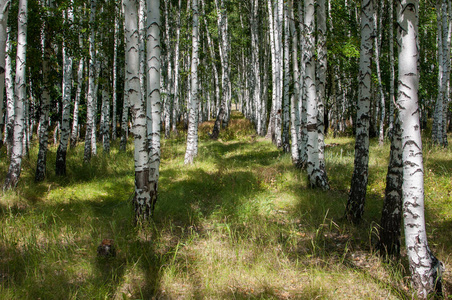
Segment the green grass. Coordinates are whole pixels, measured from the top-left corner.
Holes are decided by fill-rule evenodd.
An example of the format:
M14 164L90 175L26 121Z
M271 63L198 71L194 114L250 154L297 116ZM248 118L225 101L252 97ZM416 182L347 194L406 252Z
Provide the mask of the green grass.
M113 142L111 155L98 154L89 164L83 163L83 144L68 152L68 176L61 178L54 176L55 146L48 152L47 179L41 183L33 183L37 149L33 146L29 157L24 160L21 178L16 191L2 194L0 202L0 299L207 299L408 299L412 297L405 257L399 262L386 263L379 258L374 249L384 194L389 145L380 148L374 140L371 144L370 175L364 220L359 227L352 226L342 220L353 167L354 140L350 138L327 139L326 144L338 144L326 149L326 164L331 187L330 191L312 190L308 186L306 173L292 166L290 155L282 153L266 140L255 136L250 123L235 114L230 127L222 132L218 141L209 140L207 134L213 125L211 121L200 126L199 154L194 165L184 167L185 138L182 133L162 142L162 154L158 201L153 222L142 228L134 228L132 202L134 178L132 143L124 153L117 152L118 144ZM426 204L429 242L435 253L446 265L450 265L452 217L452 150L432 146L427 139L424 146ZM113 238L118 254L114 259L99 259L95 251L103 238ZM0 151L0 182L4 182L7 166L5 148ZM452 294L450 272L444 274L446 298Z

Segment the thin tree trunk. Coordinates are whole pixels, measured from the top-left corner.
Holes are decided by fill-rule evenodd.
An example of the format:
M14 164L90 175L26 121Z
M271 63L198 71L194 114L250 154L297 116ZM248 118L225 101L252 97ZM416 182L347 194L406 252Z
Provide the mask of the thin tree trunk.
M15 97L14 134L10 165L5 180L3 188L5 190L15 188L18 182L21 173L21 169L23 146L22 142L24 133L24 108L26 100L26 70L27 28L28 17L27 0L19 0L18 19L18 27L17 50L16 58Z
M284 49L283 53L284 55L283 64L284 68L283 69L282 74L284 74L284 91L283 96L282 119L283 123L282 138L282 148L285 153L290 153L290 143L289 139L290 127L290 103L289 86L291 81L290 70L290 54L289 45L290 45L289 28L288 4L286 3L284 6L284 43L283 47Z
M42 64L43 80L43 91L41 97L40 112L39 151L36 166L35 181L38 182L44 180L46 176L46 168L49 132L50 99L50 90L51 86L50 77L50 62L52 51L52 45L51 47L53 32L51 31L49 19L47 21L41 38L44 44L43 51L44 51ZM51 9L50 4L49 7Z
M79 126L78 117L79 119L79 109L82 87L83 83L84 63L84 58L80 58L79 64L77 72L77 83L73 112L73 120L71 134L71 148L75 148L78 138L79 134L78 130ZM82 40L81 38L80 41Z
M12 27L8 26L7 31L7 39L6 44L7 52L6 50L5 69L5 79L6 101L6 110L5 141L7 145L7 149L8 157L10 157L12 152L13 140L15 108L14 83L12 65L12 60L11 53L12 49L11 32L11 28Z
M379 235L380 238L378 246L382 255L399 257L401 243L400 239L401 235L402 207L402 183L403 175L402 152L402 140L399 117L397 117L394 124L393 131L390 135L391 137L391 143L390 158L386 180L385 196L381 219Z
M114 35L113 39L114 39L113 59L112 82L112 86L113 84L112 91L112 134L111 138L114 142L117 138L117 75L118 67L117 63L118 57L118 48L119 40L118 36L119 30L119 19L117 10L117 6L115 3Z
M177 13L176 30L176 40L174 50L174 66L175 72L174 70L173 89L173 93L174 97L172 115L173 113L173 119L172 130L177 133L177 123L179 115L179 71L180 65L179 61L180 53L179 49L180 45L180 34L181 28L180 24L181 6L181 0L179 0L178 3Z
M92 150L93 152L92 145L97 141L92 141L93 134L96 130L96 126L94 113L96 109L95 105L96 101L96 94L94 93L95 89L95 74L96 72L95 68L96 64L95 55L95 44L94 46L95 38L95 20L97 0L91 0L90 3L91 10L90 13L90 26L89 49L89 64L88 87L87 104L86 127L85 137L84 158L84 162L89 162L91 158Z
M73 60L72 56L68 54L67 44L65 41L63 44L63 68L62 99L62 115L60 139L59 146L57 151L56 164L56 174L61 176L66 174L66 156L70 133L70 112L71 100L73 64ZM74 17L72 10L72 2L71 5L68 9L66 18L68 23L72 25Z
M371 69L373 24L372 20L373 14L373 0L363 0L361 10L361 39L360 60L358 100L358 109L356 123L356 135L355 148L354 171L352 177L350 192L346 208L345 215L348 220L356 224L360 222L364 211L364 207L367 188L368 174L369 148L369 126L371 98Z
M3 145L3 133L2 129L4 124L4 107L3 105L4 101L5 79L5 72L6 68L5 63L6 52L7 30L7 20L9 11L10 1L8 0L2 0L0 3L0 149Z
M198 60L199 38L199 25L198 18L199 14L198 9L198 0L192 0L193 19L192 38L192 47L191 70L191 81L189 117L189 125L187 139L187 146L184 163L187 164L191 164L193 163L198 151L198 108L199 104L198 93Z

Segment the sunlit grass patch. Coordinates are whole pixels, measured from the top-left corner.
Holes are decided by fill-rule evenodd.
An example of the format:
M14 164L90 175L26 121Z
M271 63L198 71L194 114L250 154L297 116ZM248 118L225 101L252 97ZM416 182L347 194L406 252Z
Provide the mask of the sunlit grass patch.
M153 221L137 228L133 224L133 206L131 202L134 190L133 146L130 142L126 152L118 152L118 142L113 142L111 154L105 155L101 150L89 163L83 162L83 144L68 152L68 171L66 177L55 177L54 168L56 147L51 146L48 156L48 177L41 183L34 183L34 172L37 149L33 147L24 162L23 176L16 191L2 193L0 201L0 299L153 299L381 299L412 299L405 261L387 264L376 255L375 237L381 212L389 153L389 142L380 147L375 139L371 141L369 183L364 218L360 226L351 226L343 218L353 167L355 139L346 137L326 140L325 160L331 191L323 191L309 188L306 172L293 167L290 154L284 154L269 141L255 135L252 124L234 112L230 124L216 142L206 137L200 139L198 156L192 166L183 165L186 143L183 131L162 140L162 151L158 200ZM424 148L426 200L430 245L439 258L449 265L452 252L449 233L452 216L450 201L452 151L428 145ZM118 253L114 259L98 259L97 247L104 238L113 239ZM0 181L4 180L7 168L7 159L0 161ZM204 123L205 134L211 132L212 122ZM445 273L445 287L450 281L450 274Z

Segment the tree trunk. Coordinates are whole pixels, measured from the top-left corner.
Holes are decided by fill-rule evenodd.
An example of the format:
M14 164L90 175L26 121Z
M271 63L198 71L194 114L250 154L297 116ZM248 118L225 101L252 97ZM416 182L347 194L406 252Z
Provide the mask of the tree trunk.
M140 79L140 50L138 31L138 0L123 0L125 23L125 35L126 43L125 48L126 77L127 87L126 92L130 102L133 126L132 131L134 135L134 144L135 148L134 153L135 181L135 193L133 202L135 206L135 215L146 219L150 215L150 211L137 211L138 208L150 203L149 186L149 171L147 145L146 114L146 110L145 103L141 94Z
M184 164L191 164L193 163L198 151L198 108L199 104L198 93L198 60L199 38L199 31L198 29L199 25L198 18L199 14L198 9L198 0L192 0L193 19L192 38L192 47L191 70L191 82L189 116L189 123L187 139L187 146L186 150Z
M161 50L160 39L160 28L161 24L160 17L160 0L147 0L147 50L147 91L146 104L147 126L148 153L149 157L149 176L148 181L149 195L148 202L135 202L135 213L138 220L144 220L151 217L157 200L158 192L159 166L160 164L160 142L161 112L162 108L160 94L160 73L161 67L160 54Z
M44 52L42 65L43 79L43 91L41 97L39 127L39 149L35 177L35 181L38 182L44 180L46 175L46 160L48 147L49 129L50 101L50 91L52 83L50 81L50 75L51 71L50 66L50 61L52 53L52 40L53 33L50 27L50 15L47 15L48 19L46 21L45 27L41 39L44 46L43 49Z
M397 3L399 58L399 90L397 103L400 111L402 141L403 183L402 187L403 195L403 212L406 248L414 287L417 291L418 297L426 299L432 293L441 294L441 277L442 265L429 249L427 239L424 210L424 183L423 178L424 174L420 122L419 116L418 95L419 78L418 67L419 50L418 45L418 15L419 3L415 0L403 0Z
M285 153L290 153L290 143L289 139L290 125L290 103L289 86L291 81L290 70L290 60L289 39L290 41L289 32L289 26L288 5L287 2L284 6L284 46L283 44L284 52L284 69L282 73L284 76L284 85L282 117L283 122L282 139L282 148Z
M378 247L382 255L400 257L400 244L402 213L402 183L403 175L402 152L402 138L400 128L400 122L398 117L397 117L394 124L393 131L390 135L391 137L391 143L390 158L386 180L385 196L381 219L381 228L379 234L380 239L379 242Z
M0 149L3 144L3 133L2 129L4 124L4 108L3 104L5 84L5 69L6 71L5 60L6 55L5 51L6 49L7 33L7 21L10 3L10 1L5 0L1 0L0 3Z
M84 58L80 58L79 64L77 72L77 83L73 112L73 120L71 134L71 148L75 148L78 138L79 133L78 130L79 124L78 120L79 116L79 109L82 87L83 83L84 63ZM81 38L80 41L82 40Z
M8 157L10 157L12 152L13 141L14 123L15 109L14 83L12 65L12 59L11 55L12 51L11 30L11 26L7 26L7 37L6 46L7 48L5 62L5 79L6 101L6 110L5 141L7 145L7 149Z
M59 148L58 146L56 161L56 174L61 176L66 174L66 158L67 148L69 140L70 130L70 114L71 98L72 86L73 60L72 56L68 54L67 43L63 41L63 68L62 99L62 113L61 130ZM67 9L67 14L66 18L68 23L72 25L74 17L71 6Z
M345 213L346 218L350 221L356 224L360 222L363 214L367 187L368 175L369 147L369 121L371 117L370 113L371 97L371 69L373 24L372 20L373 14L373 0L363 0L361 10L361 41L360 58L358 108L356 123L356 135L355 148L354 171L352 177L350 192Z
M26 100L26 70L27 26L28 9L27 8L27 0L19 0L18 19L18 34L17 43L15 89L15 102L14 129L13 142L10 165L6 177L3 189L6 190L15 188L20 177L21 169L23 146L22 142L24 133L24 108Z
M290 31L292 39L292 50L291 48L292 56L293 84L294 84L293 91L291 98L291 105L290 109L291 113L291 138L292 142L291 147L292 161L294 165L298 165L300 157L299 156L299 143L301 142L299 137L300 125L299 98L300 89L299 80L298 55L298 34L295 26L295 22L293 9L293 0L289 0L289 17Z
M95 69L96 65L95 52L95 20L97 0L91 0L90 3L91 8L90 15L90 26L89 49L89 66L88 85L86 125L85 139L84 156L84 161L89 162L91 158L92 150L92 144L97 141L92 141L93 134L96 130L95 115L94 115L96 110L95 103L97 102L95 98L97 95L94 93L95 89L95 75L96 71Z
M117 68L118 68L117 62L118 58L118 51L119 37L118 39L119 31L119 19L117 10L117 6L115 3L114 34L114 38L113 60L112 81L112 133L111 138L114 142L117 138L117 76L118 72Z

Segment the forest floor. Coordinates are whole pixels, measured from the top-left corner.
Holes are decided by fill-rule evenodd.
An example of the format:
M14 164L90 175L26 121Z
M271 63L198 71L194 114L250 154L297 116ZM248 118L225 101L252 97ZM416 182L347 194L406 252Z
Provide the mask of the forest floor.
M37 145L31 147L30 156L24 160L21 178L16 191L0 194L0 299L412 299L406 255L399 261L386 262L378 256L376 249L389 152L389 141L379 148L377 141L371 141L370 173L364 219L360 226L349 225L343 218L353 167L354 139L350 137L327 138L326 163L331 189L324 191L309 188L306 173L292 166L290 154L283 154L269 141L256 136L250 122L235 114L229 127L222 132L218 141L210 141L207 135L214 122L203 123L200 127L200 140L198 157L192 166L184 166L185 138L184 133L162 140L162 151L158 201L153 222L143 227L134 227L132 199L134 190L133 143L129 143L127 152L118 152L118 144L114 141L110 155L100 153L84 164L82 143L67 153L68 172L65 178L56 177L54 171L56 147L52 145L48 154L47 180L34 184ZM445 263L447 270L443 276L445 297L452 297L452 235L452 150L435 147L425 138L424 143L426 214L429 243L437 257ZM113 259L98 258L96 249L105 238L113 239L117 254ZM8 166L4 146L0 153L0 182L4 181Z

